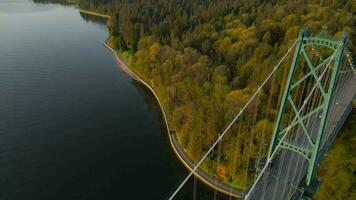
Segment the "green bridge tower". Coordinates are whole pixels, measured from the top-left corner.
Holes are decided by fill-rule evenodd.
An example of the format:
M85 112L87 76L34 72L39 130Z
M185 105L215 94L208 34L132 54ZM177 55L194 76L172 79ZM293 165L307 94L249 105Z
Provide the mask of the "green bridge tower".
M347 36L334 40L327 36L326 31L326 27L316 36L309 36L306 31L302 30L299 34L298 40L294 54L280 106L269 150L268 157L269 158L276 148L285 133L288 132L288 128L299 126L302 131L299 131L298 134L303 134L309 145L299 146L287 141L282 141L280 148L286 149L294 152L302 156L306 159L308 164L306 177L304 178L306 186L309 186L314 178L315 170L317 166L317 157L319 153L321 142L326 124L330 105L334 91L343 57L344 52L347 45ZM319 92L321 96L321 101L318 107L309 110L301 116L296 105L297 103L292 94L297 87L307 80L313 79L317 86L315 91ZM312 55L306 50L312 47L323 48L328 50L330 56L328 58L322 59L320 63L314 64L312 61ZM306 121L307 121L318 112L320 121L318 122L317 131L313 131L313 133L308 129ZM329 78L326 81L327 88L322 86L320 79L321 71L326 67L331 66ZM286 116L291 114L296 117L296 121L287 127L283 126L282 123ZM305 73L301 75L295 72L302 67ZM302 61L304 64L300 64ZM286 109L287 105L289 109Z

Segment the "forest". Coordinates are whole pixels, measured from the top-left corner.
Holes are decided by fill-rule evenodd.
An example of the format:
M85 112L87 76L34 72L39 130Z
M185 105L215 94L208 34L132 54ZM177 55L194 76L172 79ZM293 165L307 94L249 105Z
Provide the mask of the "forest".
M168 115L169 124L176 133L180 143L194 161L198 161L216 138L218 134L244 104L293 42L303 27L312 33L317 33L326 25L330 34L335 37L339 37L346 33L349 38L348 49L355 59L356 41L356 2L352 0L186 0L79 0L79 8L108 14L112 16L108 24L110 33L109 43L122 52L132 68L156 90ZM245 188L249 181L249 174L257 159L256 152L266 151L266 148L259 149L249 144L247 135L252 130L256 136L252 141L256 144L263 144L269 141L273 130L273 126L288 70L280 70L274 79L264 90L250 111L246 113L240 123L232 130L240 134L229 134L223 141L218 152L213 153L203 165L203 169L220 180L239 188ZM323 181L320 192L316 199L355 199L356 191L355 171L356 163L354 150L355 148L355 107L338 139L320 169L319 174ZM247 160L235 159L249 155ZM253 127L249 126L253 121L257 125ZM262 110L256 114L255 109Z

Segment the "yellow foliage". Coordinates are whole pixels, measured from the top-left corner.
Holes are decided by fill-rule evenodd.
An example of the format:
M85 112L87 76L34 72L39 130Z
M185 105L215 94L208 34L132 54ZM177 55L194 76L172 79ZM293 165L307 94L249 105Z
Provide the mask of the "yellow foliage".
M149 59L152 60L156 60L159 55L160 45L158 43L154 43L149 49Z

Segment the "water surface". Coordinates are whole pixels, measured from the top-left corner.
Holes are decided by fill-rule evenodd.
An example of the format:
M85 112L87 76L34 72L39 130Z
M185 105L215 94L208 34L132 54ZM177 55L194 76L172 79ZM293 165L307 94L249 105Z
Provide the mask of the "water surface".
M100 19L82 15L72 6L53 4L40 4L25 0L0 0L0 200L42 200L132 199L166 199L187 172L177 160L170 147L157 104L150 93L131 79L118 68L112 54L101 45L107 37L106 22ZM192 195L190 186L179 199L191 199Z

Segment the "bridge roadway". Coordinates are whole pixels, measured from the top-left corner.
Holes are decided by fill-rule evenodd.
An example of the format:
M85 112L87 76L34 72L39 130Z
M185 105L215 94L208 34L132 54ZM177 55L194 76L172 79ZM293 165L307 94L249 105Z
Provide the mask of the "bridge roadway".
M262 194L266 200L275 200L298 199L302 193L298 189L303 180L307 171L308 164L306 159L300 155L294 152L282 148L273 160L271 165L270 170L265 173L261 179L259 184L257 185L249 199L254 200L261 200ZM328 148L324 145L321 149L318 160L320 161L322 156L325 154ZM299 139L296 143L307 145L307 142L299 137ZM317 122L308 127L315 128L320 124ZM349 113L350 109L347 109L344 114L346 117ZM335 129L333 136L338 132L338 129ZM332 143L331 139L328 144ZM301 177L299 173L303 174ZM304 134L299 132L298 134Z
M308 163L306 159L299 154L282 148L273 160L269 170L265 172L251 194L249 200L262 200L260 199L273 200L299 199L302 190L297 189L302 183L307 172ZM356 90L356 78L355 74L351 73L347 76L352 76L346 84L338 85L335 90L328 115L327 123L317 159L317 163L321 162L337 134L344 123L352 108L352 100L355 96ZM307 127L312 134L313 141L315 141L318 128L321 120L319 119L320 112L312 116L311 119L307 125ZM309 144L299 129L297 133L298 136L292 142L304 148L308 148Z

